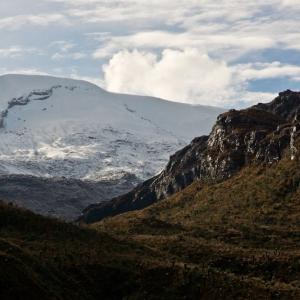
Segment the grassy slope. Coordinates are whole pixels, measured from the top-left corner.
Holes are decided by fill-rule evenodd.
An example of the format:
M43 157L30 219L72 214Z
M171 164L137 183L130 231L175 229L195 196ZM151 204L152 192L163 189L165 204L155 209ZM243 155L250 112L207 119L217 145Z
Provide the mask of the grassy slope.
M188 266L199 268L199 270L217 272L218 281L221 277L225 283L230 280L236 280L233 287L235 291L243 294L241 298L250 296L245 296L245 291L256 292L255 299L300 299L300 161L290 161L286 159L268 168L255 166L245 169L233 178L222 183L206 186L196 183L170 198L142 211L133 212L102 221L102 222L93 226L101 231L109 231L114 230L116 236L130 236L133 241L160 250L170 257L175 256L175 260L183 262Z
M128 242L116 240L103 233L98 233L93 230L82 229L75 226L44 218L31 213L1 204L0 211L0 299L120 299L126 296L136 296L150 288L144 276L149 278L149 283L154 275L164 274L166 267L156 251ZM156 265L156 269L152 271L152 265Z
M234 277L225 275L212 269L201 269L192 264L187 264L179 257L143 243L132 240L126 236L118 237L111 237L105 233L78 227L35 215L27 211L1 204L0 209L0 299L130 299L197 299L201 298L210 299L230 299L234 296L243 299L247 294L255 295L257 288ZM266 292L262 286L262 294L266 296Z
M108 219L89 228L83 228L38 216L0 203L0 299L263 299L300 299L300 162L284 160L270 167L253 167L245 169L233 178L222 183L206 186L200 183L196 183L170 198L139 212L133 212Z

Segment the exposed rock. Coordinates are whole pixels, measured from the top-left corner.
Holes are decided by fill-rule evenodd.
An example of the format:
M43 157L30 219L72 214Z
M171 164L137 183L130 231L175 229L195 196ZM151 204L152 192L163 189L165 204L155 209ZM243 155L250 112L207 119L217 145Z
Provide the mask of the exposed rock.
M254 106L253 108L261 109L262 110L271 112L288 120L292 120L298 112L299 108L299 102L300 92L294 92L290 90L285 90L287 91L280 92L278 97L275 98L272 102L264 104L260 103L259 104Z
M1 112L0 113L0 128L6 127L5 126L5 119L7 116L9 112L9 110L15 106L25 105L32 101L42 101L47 99L51 97L53 93L53 90L62 87L58 85L59 86L54 86L49 89L45 90L37 90L33 91L26 95L16 98L11 99L8 103L6 109Z
M181 190L196 180L202 180L208 182L213 182L225 180L237 173L243 167L250 164L272 164L280 160L287 152L294 160L298 152L293 141L299 136L300 128L299 116L300 106L300 93L287 90L281 93L272 102L265 104L259 104L244 110L231 110L220 115L209 136L203 136L195 139L187 146L173 155L165 169L158 175L143 183L128 193L101 204L92 205L84 210L80 221L89 223L101 220L101 219L128 211L142 209Z

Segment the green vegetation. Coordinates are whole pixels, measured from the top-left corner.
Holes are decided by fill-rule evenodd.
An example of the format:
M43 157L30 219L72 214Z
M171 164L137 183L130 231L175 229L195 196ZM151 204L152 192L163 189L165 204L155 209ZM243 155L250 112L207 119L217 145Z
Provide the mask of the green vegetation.
M45 218L9 205L0 204L0 299L180 299L300 299L300 162L284 159L278 163L268 167L254 166L243 169L238 175L222 183L207 185L198 182L193 184L181 192L142 211L133 212L110 218L86 228Z

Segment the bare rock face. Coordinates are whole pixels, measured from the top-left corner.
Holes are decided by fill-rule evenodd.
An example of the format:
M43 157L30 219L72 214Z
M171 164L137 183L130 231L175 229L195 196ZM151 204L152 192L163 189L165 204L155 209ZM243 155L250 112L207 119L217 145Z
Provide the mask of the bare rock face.
M101 219L128 211L142 209L179 191L186 187L196 180L201 180L211 182L223 181L231 177L244 167L250 164L269 164L276 163L285 155L290 155L291 159L296 159L298 150L294 144L300 134L300 93L288 90L281 93L272 102L265 104L259 104L244 110L231 110L219 116L209 136L204 136L196 138L186 147L171 156L168 165L160 174L143 183L125 195L117 197L105 203L92 205L84 210L80 221L89 223L101 220Z

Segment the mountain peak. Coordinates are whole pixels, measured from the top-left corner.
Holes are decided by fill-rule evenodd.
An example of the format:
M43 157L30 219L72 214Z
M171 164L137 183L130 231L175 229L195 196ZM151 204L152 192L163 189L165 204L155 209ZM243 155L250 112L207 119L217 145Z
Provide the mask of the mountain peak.
M265 104L260 103L252 107L254 108L264 110L280 116L287 120L287 121L293 119L297 113L300 107L300 92L298 92L292 91L288 89L288 90L279 93L279 94L272 102L268 103L263 103Z
M287 90L280 92L279 91L279 95L280 97L284 96L288 96L292 94L294 94L298 95L300 92L289 90L291 89L287 89Z

